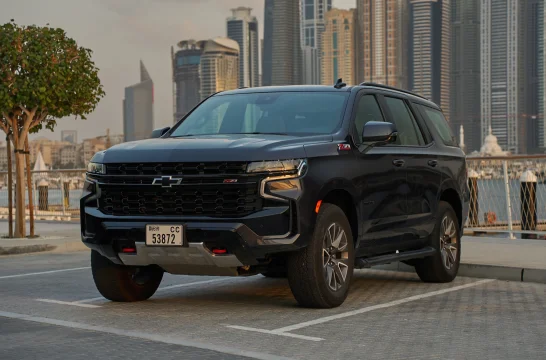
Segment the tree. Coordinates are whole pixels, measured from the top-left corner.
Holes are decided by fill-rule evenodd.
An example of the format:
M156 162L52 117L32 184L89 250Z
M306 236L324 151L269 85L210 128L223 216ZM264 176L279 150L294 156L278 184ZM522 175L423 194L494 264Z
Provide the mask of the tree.
M12 133L12 141L14 146L16 169L16 222L15 237L25 237L25 183L24 179L25 153L25 144L28 134L46 128L52 131L56 125L56 119L71 116L85 120L85 116L93 111L100 100L105 94L98 75L98 70L91 58L92 50L77 46L76 41L68 37L63 29L37 26L19 26L12 21L0 26L0 127L7 134Z

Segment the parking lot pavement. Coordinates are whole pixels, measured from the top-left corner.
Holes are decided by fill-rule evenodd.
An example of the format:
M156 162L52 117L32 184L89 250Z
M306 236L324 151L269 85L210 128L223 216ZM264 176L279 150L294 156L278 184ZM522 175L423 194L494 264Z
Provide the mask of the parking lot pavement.
M75 358L85 355L108 358L118 351L119 358L128 358L133 353L145 354L145 358L167 358L176 353L178 358L237 358L242 357L272 359L276 357L308 359L405 359L409 358L448 359L543 359L546 348L546 285L459 277L451 284L427 284L420 282L414 274L373 270L357 271L349 298L340 308L326 310L316 310L297 307L286 280L265 278L258 276L243 278L221 278L166 275L160 289L154 297L146 302L125 304L108 302L99 295L94 286L89 268L89 252L68 254L44 254L0 259L0 359L21 359L20 354L40 354L39 358Z

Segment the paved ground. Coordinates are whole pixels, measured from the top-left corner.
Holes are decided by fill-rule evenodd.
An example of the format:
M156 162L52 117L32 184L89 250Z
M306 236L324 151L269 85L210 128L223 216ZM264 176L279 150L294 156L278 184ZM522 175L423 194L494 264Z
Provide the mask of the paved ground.
M269 279L258 276L243 278L219 278L166 275L159 291L150 301L128 304L112 303L102 299L94 287L89 268L89 252L64 254L41 254L0 258L0 359L80 359L172 358L233 359L238 358L365 359L543 359L546 352L546 285L460 277L450 284L423 284L414 274L371 270L357 272L350 297L342 307L330 310L311 310L297 307L285 280Z

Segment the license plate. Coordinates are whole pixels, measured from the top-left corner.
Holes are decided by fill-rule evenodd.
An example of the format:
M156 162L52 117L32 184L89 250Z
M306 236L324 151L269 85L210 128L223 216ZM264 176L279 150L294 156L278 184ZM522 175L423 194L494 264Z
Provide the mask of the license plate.
M184 234L182 225L146 225L146 246L183 246L184 242Z

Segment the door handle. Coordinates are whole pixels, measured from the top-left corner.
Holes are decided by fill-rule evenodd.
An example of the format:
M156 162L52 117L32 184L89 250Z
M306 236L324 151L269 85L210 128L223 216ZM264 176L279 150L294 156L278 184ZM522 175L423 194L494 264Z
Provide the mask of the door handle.
M432 167L436 167L438 165L438 161L436 160L429 160L428 163L428 165Z
M405 161L401 159L397 159L393 160L393 165L397 167L402 167L405 163Z

